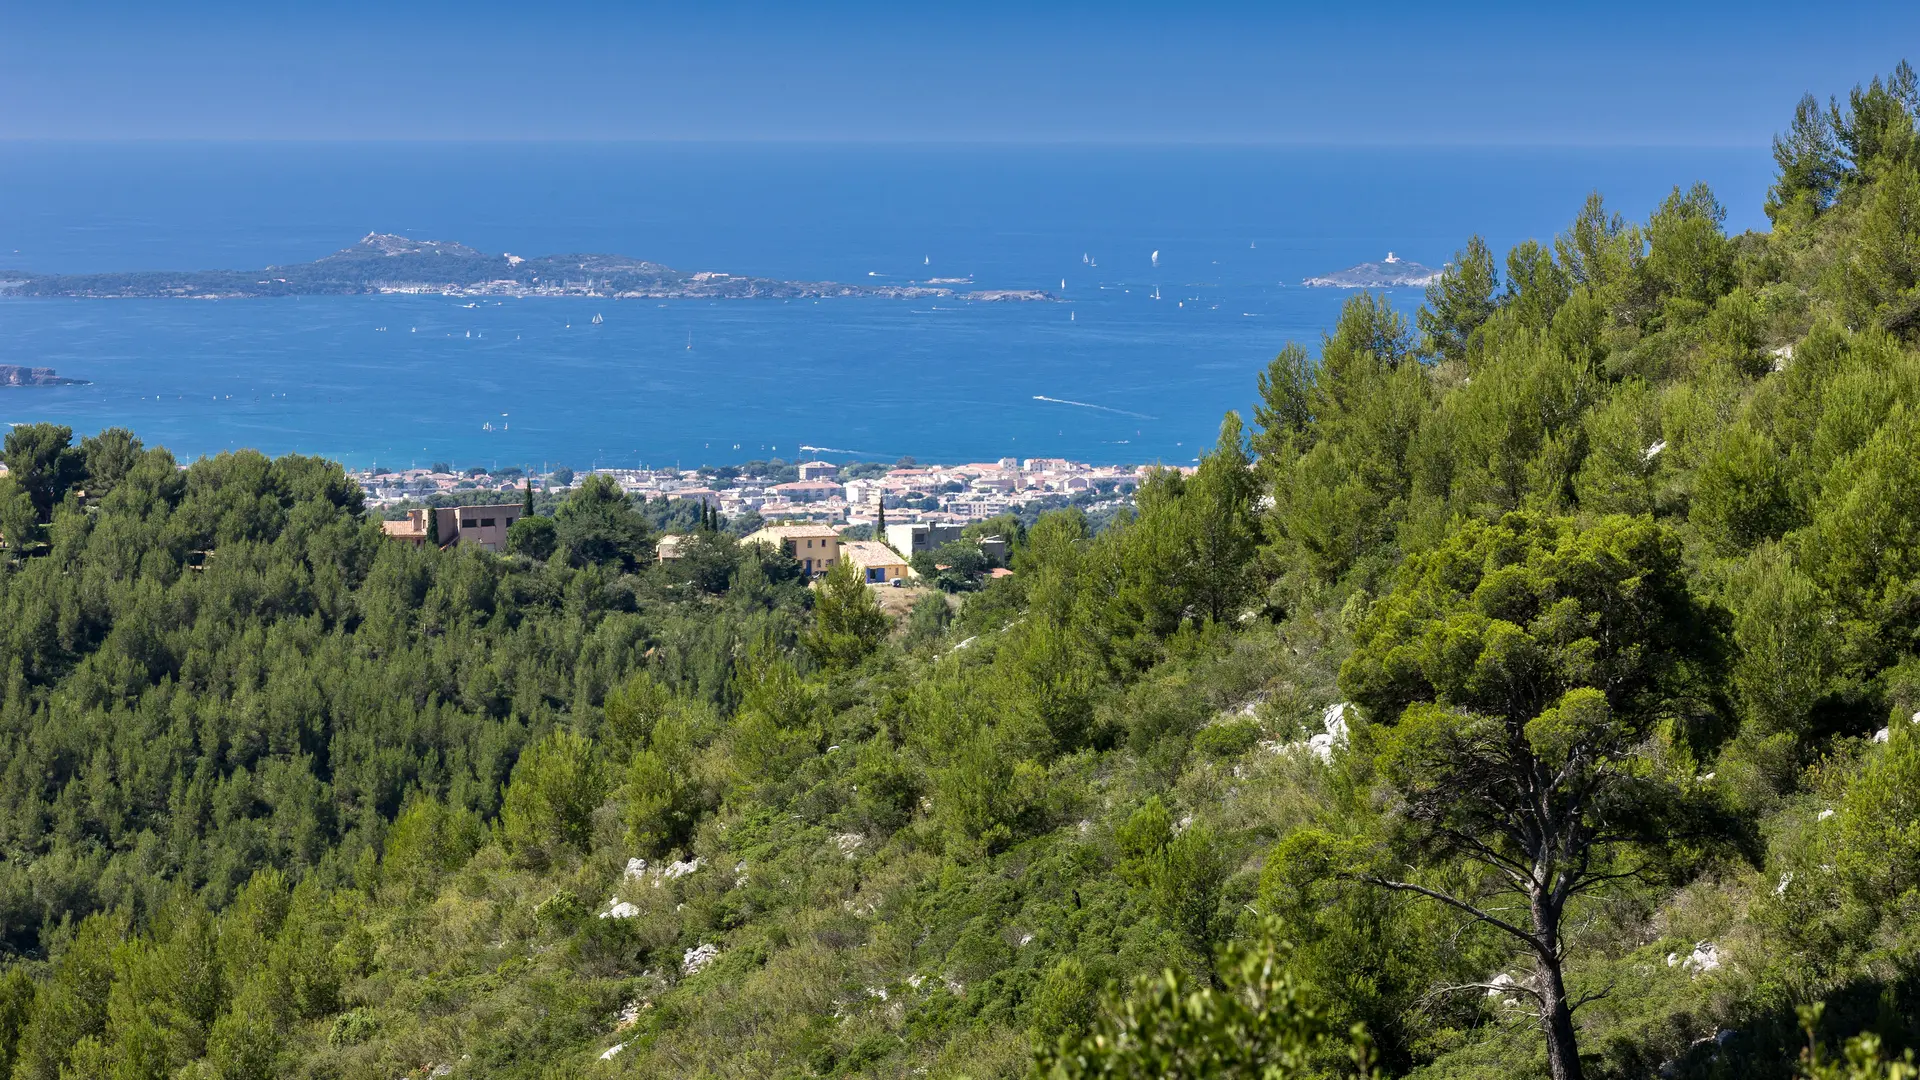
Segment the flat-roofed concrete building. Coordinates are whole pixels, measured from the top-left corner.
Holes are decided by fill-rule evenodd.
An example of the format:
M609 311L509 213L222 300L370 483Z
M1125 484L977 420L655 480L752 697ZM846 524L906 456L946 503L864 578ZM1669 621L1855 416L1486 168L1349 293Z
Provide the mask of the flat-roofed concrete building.
M1007 541L1003 538L998 536L986 536L979 539L978 543L982 554L997 566L1003 566L1007 563L1009 549Z
M411 509L405 518L381 522L382 532L389 538L418 545L427 543L431 534L428 515L432 514L437 521L439 546L444 547L459 543L475 544L491 552L506 552L508 528L525 512L522 502L493 505Z
M928 522L889 523L885 531L885 540L895 551L908 558L923 551L931 550L961 538L962 526Z
M435 510L438 521L440 541L443 547L459 543L473 543L493 553L506 552L508 528L525 512L522 503L508 503L498 505L439 508Z

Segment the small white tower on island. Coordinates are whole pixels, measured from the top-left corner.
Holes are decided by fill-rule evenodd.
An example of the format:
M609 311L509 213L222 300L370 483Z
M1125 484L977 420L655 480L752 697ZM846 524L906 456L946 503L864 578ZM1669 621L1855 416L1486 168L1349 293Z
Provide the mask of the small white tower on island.
M1396 256L1392 251L1389 251L1386 256L1384 261L1388 264L1393 264L1399 261Z

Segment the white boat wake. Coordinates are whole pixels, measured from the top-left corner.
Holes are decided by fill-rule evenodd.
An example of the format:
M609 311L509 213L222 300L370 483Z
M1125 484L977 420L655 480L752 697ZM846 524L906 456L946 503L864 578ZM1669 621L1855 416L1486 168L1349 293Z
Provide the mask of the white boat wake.
M801 444L798 449L805 452L859 455L882 456L879 452L834 448Z
M1140 419L1153 420L1158 418L1144 414L1088 403L1034 394L1033 399L1039 401L1062 404L1097 410Z

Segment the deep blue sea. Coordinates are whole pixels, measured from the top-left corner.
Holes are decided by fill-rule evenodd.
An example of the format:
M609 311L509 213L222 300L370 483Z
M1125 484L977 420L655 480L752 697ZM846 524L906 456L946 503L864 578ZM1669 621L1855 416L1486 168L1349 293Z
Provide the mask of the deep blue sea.
M1708 181L1729 209L1728 229L1756 228L1772 165L1765 150L1631 150L930 147L659 144L0 144L0 268L61 272L260 267L313 260L377 230L519 254L618 252L693 270L866 283L969 276L978 288L1046 288L1066 303L974 304L882 300L686 302L368 297L224 301L0 300L0 362L52 367L90 386L0 391L0 422L57 421L84 433L120 424L186 458L236 447L324 454L351 465L690 465L797 454L934 461L1058 455L1097 462L1188 461L1213 438L1224 410L1250 407L1257 372L1290 338L1315 346L1346 296L1298 281L1393 253L1437 267L1477 231L1498 249L1561 231L1594 189L1630 218L1643 218L1674 185ZM1411 314L1421 293L1400 289L1392 301Z

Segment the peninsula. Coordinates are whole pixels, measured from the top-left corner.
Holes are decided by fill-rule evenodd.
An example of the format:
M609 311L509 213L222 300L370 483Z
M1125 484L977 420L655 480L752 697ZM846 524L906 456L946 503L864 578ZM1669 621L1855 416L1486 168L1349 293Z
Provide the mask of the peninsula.
M1362 263L1344 270L1303 280L1305 286L1356 289L1406 287L1425 287L1443 272L1399 257L1390 251L1383 261Z
M418 294L501 297L579 297L651 299L828 298L956 299L986 301L1054 300L1054 296L1038 290L959 290L935 284L871 285L776 280L711 271L685 272L657 263L619 255L567 254L525 258L507 253L489 254L459 243L371 233L352 246L312 262L248 271L217 270L41 275L8 271L0 285L0 296L96 298L184 298L205 299L382 294Z
M0 364L0 387L38 387L87 384L88 380L59 377L54 369L45 367L31 367Z

